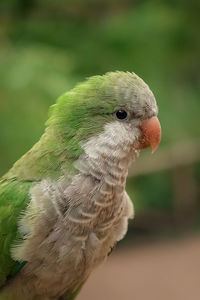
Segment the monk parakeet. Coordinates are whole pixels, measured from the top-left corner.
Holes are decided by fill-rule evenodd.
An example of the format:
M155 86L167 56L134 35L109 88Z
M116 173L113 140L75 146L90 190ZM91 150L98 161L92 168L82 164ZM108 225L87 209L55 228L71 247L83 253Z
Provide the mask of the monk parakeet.
M161 133L160 124L157 117L158 111L154 95L144 81L135 74L126 72L112 72L104 75L92 77L61 96L51 108L45 131L38 143L15 163L13 167L0 179L0 299L40 300L55 299L74 299L80 288L95 267L104 261L114 244L123 238L127 230L127 223L129 218L133 217L133 205L125 190L126 180L130 164L138 155L140 149L151 146L154 152L160 141Z

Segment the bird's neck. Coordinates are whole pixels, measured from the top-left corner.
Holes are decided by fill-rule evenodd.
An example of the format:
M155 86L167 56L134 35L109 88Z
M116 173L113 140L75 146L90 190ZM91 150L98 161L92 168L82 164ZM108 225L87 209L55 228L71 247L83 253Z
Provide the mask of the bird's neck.
M75 163L74 165L81 173L92 176L98 180L102 180L111 186L117 186L121 185L125 186L126 179L128 174L128 169L132 161L138 156L138 152L131 145L127 143L121 144L116 140L110 140L105 138L104 133L102 136L94 137L92 138L83 145L84 152Z

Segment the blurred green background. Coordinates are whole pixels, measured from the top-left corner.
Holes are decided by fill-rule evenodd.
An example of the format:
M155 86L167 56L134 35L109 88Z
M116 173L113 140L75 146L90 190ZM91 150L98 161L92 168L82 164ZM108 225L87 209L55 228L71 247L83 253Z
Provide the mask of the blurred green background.
M199 98L200 94L200 43L199 36L200 20L199 16L200 2L195 0L151 0L56 0L0 0L0 176L4 174L20 156L32 147L44 131L44 123L48 116L48 107L53 104L58 96L89 76L117 70L133 71L143 78L150 86L156 97L159 107L159 118L161 122L163 135L161 144L157 152L152 156L149 150L143 150L140 157L130 170L127 185L127 190L134 202L136 214L134 221L130 222L128 235L118 247L120 254L113 254L102 272L93 276L83 289L78 299L102 299L109 300L133 299L148 300L160 299L175 300L200 299L199 291L200 207L200 126L199 122L200 114ZM196 234L198 239L182 239Z
M153 158L148 150L143 152L139 161L132 167L128 181L128 191L135 203L136 219L132 226L139 236L150 233L161 233L182 228L198 228L200 212L199 187L198 182L200 178L199 149L199 102L200 88L199 84L200 74L199 55L200 51L199 34L200 23L198 13L199 6L198 1L190 0L147 1L113 0L27 0L1 0L0 7L0 175L4 174L20 156L24 153L38 140L44 129L44 123L47 118L49 105L53 104L58 96L89 76L117 70L134 71L148 83L156 96L160 111L159 116L162 125L163 135L161 146Z

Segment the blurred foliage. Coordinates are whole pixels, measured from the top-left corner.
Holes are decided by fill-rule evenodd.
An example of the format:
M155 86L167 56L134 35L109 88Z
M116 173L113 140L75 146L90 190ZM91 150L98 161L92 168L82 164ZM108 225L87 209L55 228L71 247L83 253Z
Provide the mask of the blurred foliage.
M166 211L171 212L173 208L173 197L171 183L170 176L169 172L162 172L156 174L152 176L140 176L132 180L132 178L128 178L127 185L127 190L129 195L134 201L135 209L137 214L147 211L151 212L156 211ZM156 188L156 193L155 190L155 186Z
M198 1L174 0L163 1L99 0L1 0L0 5L0 126L0 176L4 173L12 164L38 140L44 129L44 123L47 118L48 108L60 94L74 86L75 83L85 79L85 77L116 70L133 71L143 78L151 87L157 99L160 110L160 118L163 130L163 136L162 145L166 147L179 140L199 137L199 101L200 89L199 84L200 74L199 55L200 51L199 34L200 19L198 13L199 5ZM172 196L171 175L167 172L150 176L144 176L128 181L128 187L130 194L134 193L135 204L138 211L147 210L169 210L173 207Z

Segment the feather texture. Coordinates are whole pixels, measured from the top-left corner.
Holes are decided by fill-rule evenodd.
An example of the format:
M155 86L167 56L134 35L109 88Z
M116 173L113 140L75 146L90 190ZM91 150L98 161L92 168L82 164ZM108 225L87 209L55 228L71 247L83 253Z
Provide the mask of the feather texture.
M140 126L144 120L157 115L158 111L155 99L148 86L134 73L114 72L99 76L90 77L86 82L79 84L73 89L61 96L51 108L45 131L38 143L20 159L12 167L0 182L0 260L0 298L8 300L15 298L27 300L74 299L81 286L88 277L94 268L104 261L116 241L122 239L127 230L128 219L133 217L133 205L125 190L126 179L129 165L138 155L138 146L140 142L141 134ZM127 118L123 121L116 118L115 111L124 109L127 113Z
M8 276L11 276L20 269L20 261L17 262L12 259L10 250L14 242L19 242L22 237L18 230L18 221L22 213L25 209L29 200L29 190L33 183L28 182L24 182L12 181L6 180L8 181L1 181L0 186L0 248L0 286L4 284Z

